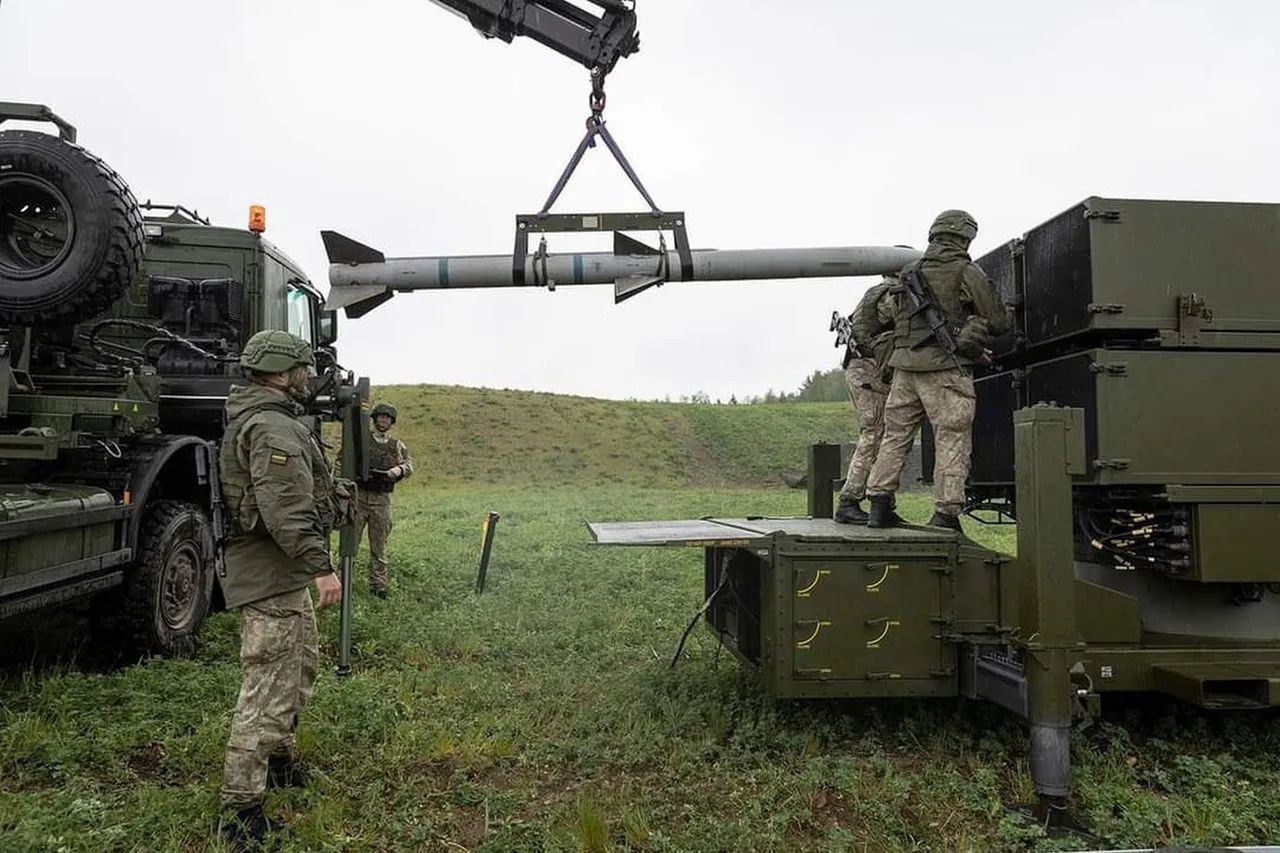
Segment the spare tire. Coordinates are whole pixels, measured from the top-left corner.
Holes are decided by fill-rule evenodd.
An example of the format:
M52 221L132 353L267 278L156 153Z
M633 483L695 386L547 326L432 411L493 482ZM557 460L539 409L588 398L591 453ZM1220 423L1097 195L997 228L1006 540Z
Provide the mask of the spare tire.
M104 162L77 145L47 134L29 131L0 131L0 325L31 325L75 323L97 315L122 294L134 280L142 260L144 241L142 218L136 201L125 182Z

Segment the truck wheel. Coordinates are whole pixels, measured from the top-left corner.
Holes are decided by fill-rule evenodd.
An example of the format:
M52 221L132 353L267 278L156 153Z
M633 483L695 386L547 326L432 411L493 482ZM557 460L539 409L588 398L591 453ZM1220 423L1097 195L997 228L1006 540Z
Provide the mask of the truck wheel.
M211 521L202 508L186 502L162 500L151 503L146 509L140 531L136 559L126 578L124 586L98 605L99 613L130 652L176 655L193 651L195 638L209 610L214 580L214 553Z
M144 249L143 221L138 205L123 179L98 158L78 146L51 135L29 131L0 131L0 325L32 325L79 322L100 313L130 286L138 272Z

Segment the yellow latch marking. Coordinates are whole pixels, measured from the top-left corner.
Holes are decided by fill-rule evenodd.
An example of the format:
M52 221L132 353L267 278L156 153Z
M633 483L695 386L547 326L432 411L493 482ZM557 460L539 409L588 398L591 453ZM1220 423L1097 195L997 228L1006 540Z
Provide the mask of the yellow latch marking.
M898 564L886 564L883 573L879 579L873 583L865 586L865 591L871 593L877 593L879 588L888 577L891 570L900 568Z
M796 648L802 650L808 650L822 629L822 628L831 624L830 622L825 620L816 622L813 632L808 638L796 644Z
M880 642L884 640L891 628L900 625L900 622L895 620L886 620L882 633L876 638L866 643L866 648L878 648Z
M806 587L797 591L797 597L809 597L812 591L818 584L823 577L830 574L830 570L818 569L812 582Z
M120 404L117 402L113 404L113 411L118 412L120 411Z

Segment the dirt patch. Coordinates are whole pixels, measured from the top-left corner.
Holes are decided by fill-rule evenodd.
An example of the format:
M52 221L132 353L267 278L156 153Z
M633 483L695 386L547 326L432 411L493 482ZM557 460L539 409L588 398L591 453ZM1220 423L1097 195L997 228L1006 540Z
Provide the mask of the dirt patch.
M164 781L166 777L166 766L167 754L163 744L159 742L151 742L150 744L132 749L126 759L126 764L130 773L137 779L144 782L153 781Z

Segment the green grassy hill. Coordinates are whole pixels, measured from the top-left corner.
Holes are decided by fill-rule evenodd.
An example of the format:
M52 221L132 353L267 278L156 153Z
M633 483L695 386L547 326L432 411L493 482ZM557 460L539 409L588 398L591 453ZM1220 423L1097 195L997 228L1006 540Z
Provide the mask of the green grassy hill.
M1108 697L1100 722L1073 736L1072 807L1098 837L1052 837L1004 809L1033 797L1025 726L994 706L961 701L778 701L705 630L693 631L679 666L668 664L685 626L705 599L703 554L699 548L604 548L591 545L583 521L803 514L805 493L777 487L776 471L800 467L806 443L848 438L853 420L845 404L705 406L613 402L545 394L421 386L381 389L403 412L397 432L413 447L421 473L395 494L396 527L390 545L392 596L385 601L366 594L364 553L356 570L352 677L334 678L339 614L320 612L321 675L298 732L299 752L313 772L306 789L271 792L267 812L294 825L271 849L282 851L459 851L463 853L799 853L860 850L1036 851L1265 843L1280 839L1280 733L1275 713L1212 715L1157 696L1127 705ZM238 614L218 613L208 621L192 659L151 661L108 673L15 661L0 679L0 851L226 851L212 836L231 713L240 685ZM502 513L485 594L474 593L481 520L490 509ZM968 534L989 547L1012 549L1012 529L966 523ZM928 494L903 494L899 511L919 523L933 510Z
M395 433L410 447L423 480L442 485L461 483L499 483L548 486L623 483L650 487L687 485L708 486L779 484L779 472L803 470L807 445L817 442L849 442L857 429L851 405L838 403L799 403L738 406L613 401L534 392L422 385L377 388L372 399L394 403L400 413Z

